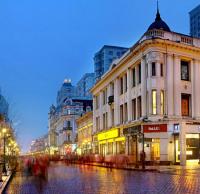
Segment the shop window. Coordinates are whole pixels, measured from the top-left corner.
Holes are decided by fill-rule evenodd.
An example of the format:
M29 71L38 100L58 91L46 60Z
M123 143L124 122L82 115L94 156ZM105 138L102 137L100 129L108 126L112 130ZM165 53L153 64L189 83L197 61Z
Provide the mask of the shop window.
M132 120L136 120L136 99L133 99L132 102Z
M152 76L156 76L156 63L154 61L152 64Z
M189 68L189 62L181 60L181 80L188 81L189 81L189 73L190 75Z
M142 106L141 101L141 97L140 95L137 99L137 105L138 115L137 113L138 119L142 116Z
M182 94L181 97L181 106L182 116L190 116L190 95L188 94Z
M108 149L107 154L113 154L113 142L108 142Z
M117 147L116 152L118 154L125 154L125 141L120 141L116 142L116 149Z
M152 90L152 114L156 115L157 113L157 91L156 90Z
M199 159L199 149L200 147L199 134L186 134L186 156L187 160L194 160Z
M160 102L161 114L164 115L164 92L165 91L161 90L160 97Z
M152 161L159 160L160 160L160 139L152 139L151 148L151 159Z
M136 85L136 79L135 72L135 68L133 68L132 71L132 86L135 87Z

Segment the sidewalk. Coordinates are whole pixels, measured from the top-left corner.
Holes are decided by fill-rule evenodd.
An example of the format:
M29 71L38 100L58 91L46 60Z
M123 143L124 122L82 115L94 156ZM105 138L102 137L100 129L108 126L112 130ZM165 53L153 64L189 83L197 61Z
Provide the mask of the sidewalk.
M12 176L12 173L10 172L9 171L7 176L2 176L2 178L3 182L0 182L0 194L3 193L3 192L10 180Z
M144 170L143 168L142 170L141 164L137 169L134 165L122 166L108 165L104 163L78 163L76 164L81 164L86 165L95 166L107 168L119 169L130 170L136 171L149 172L167 173L174 174L196 175L196 174L200 175L200 165L190 166L171 165L165 166L156 165L154 166L146 165Z

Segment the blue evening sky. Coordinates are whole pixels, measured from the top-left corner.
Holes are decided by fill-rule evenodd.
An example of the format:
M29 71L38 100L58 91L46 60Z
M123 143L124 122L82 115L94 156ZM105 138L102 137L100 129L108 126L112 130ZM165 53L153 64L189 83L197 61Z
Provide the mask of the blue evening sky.
M133 45L141 36L146 30L150 24L154 21L156 9L156 0L16 0L0 0L0 87L10 103L11 115L18 133L18 138L22 146L23 150L28 150L31 140L47 133L49 106L55 102L57 91L65 78L71 78L74 85L85 72L93 72L93 59L94 53L100 49L104 44L108 44L129 47ZM199 0L160 0L160 9L161 15L173 31L189 34L189 19L188 12L199 4Z

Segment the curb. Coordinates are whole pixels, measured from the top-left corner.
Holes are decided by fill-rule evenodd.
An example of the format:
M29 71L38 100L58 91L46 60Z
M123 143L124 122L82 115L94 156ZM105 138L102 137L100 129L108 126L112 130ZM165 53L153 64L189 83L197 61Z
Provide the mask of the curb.
M0 189L0 193L4 193L4 192L8 185L13 176L14 173L12 171L10 175L9 174L6 180L2 185Z
M146 172L161 172L157 169L146 169L132 168L128 167L128 168L119 167L107 166L95 164L87 163L75 163L78 164L86 165L93 166L102 167L111 169L115 169L126 170L131 171Z

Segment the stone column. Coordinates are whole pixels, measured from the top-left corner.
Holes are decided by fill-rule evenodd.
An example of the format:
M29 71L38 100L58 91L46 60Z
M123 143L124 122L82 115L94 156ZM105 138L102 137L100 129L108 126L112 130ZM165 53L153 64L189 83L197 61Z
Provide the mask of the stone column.
M168 54L167 57L167 68L166 66L167 70L166 74L167 88L166 94L167 100L167 112L168 116L173 116L174 114L174 110L173 112L174 106L174 102L173 85L174 81L172 80L174 79L173 72L173 56L170 54Z
M181 70L180 65L180 58L177 56L175 56L174 59L174 75L173 73L174 79L174 114L176 117L180 117L181 115L181 90L180 92L181 86L181 77L180 68Z
M148 98L147 107L148 105L147 111L148 109L147 115L151 115L152 113L152 93L151 78L151 67L152 63L149 59L147 64L148 68L148 72L147 85L148 94Z
M127 102L128 116L128 121L131 121L132 119L132 106L131 91L132 86L131 82L132 84L131 77L132 79L132 74L131 69L128 69L127 72L127 82L128 86L127 91Z
M192 86L193 84L192 90L192 94L193 98L192 102L193 106L192 106L194 109L194 115L193 115L196 119L200 119L200 100L199 102L200 96L200 90L199 83L200 67L200 61L198 60L194 60L194 62L193 67L194 65L193 72L193 77L191 77L192 79Z
M146 97L147 91L147 87L146 83L147 85L146 70L146 61L145 57L142 57L141 62L141 94L142 110L142 117L148 116L147 115L147 110L146 112L147 108L146 109L147 104L146 102L147 100L147 95Z
M180 148L180 164L181 166L185 166L186 164L186 141L185 126L186 128L185 123L182 122L180 125L180 132L179 136Z

